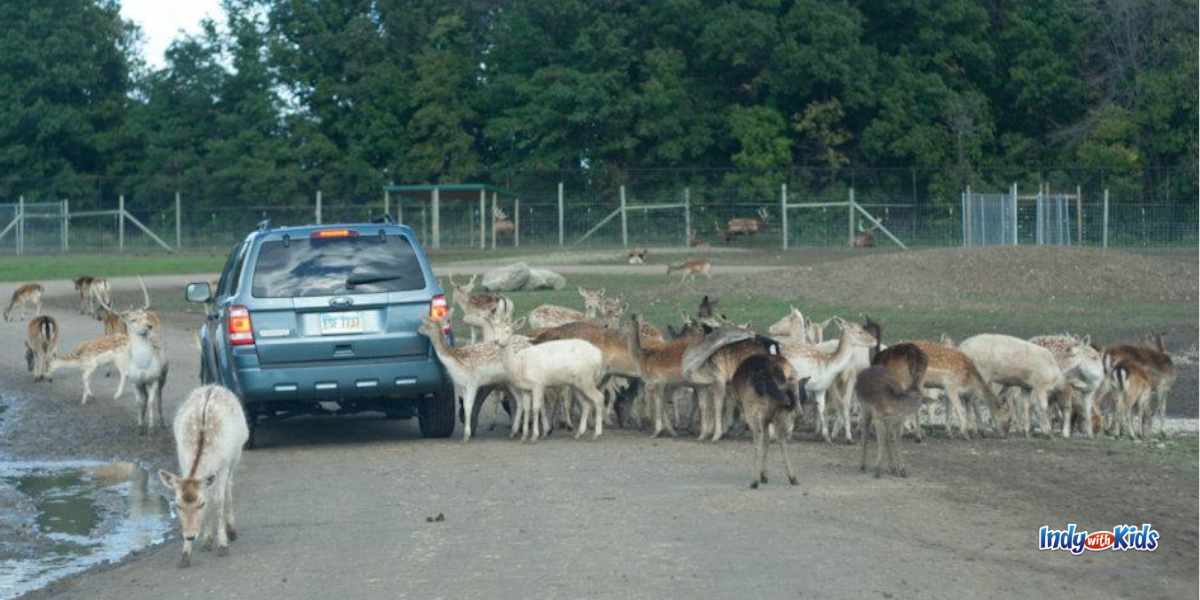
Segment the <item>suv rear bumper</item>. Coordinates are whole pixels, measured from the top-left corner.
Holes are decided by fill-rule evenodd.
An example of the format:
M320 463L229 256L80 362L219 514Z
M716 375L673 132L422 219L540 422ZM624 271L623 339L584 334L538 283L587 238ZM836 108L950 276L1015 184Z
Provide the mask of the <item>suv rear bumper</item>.
M246 404L261 402L288 401L328 401L368 399L410 399L442 391L448 382L448 377L436 359L423 357L413 360L398 359L383 361L327 362L299 365L295 364L259 366L256 359L247 361L243 355L236 369L240 396Z

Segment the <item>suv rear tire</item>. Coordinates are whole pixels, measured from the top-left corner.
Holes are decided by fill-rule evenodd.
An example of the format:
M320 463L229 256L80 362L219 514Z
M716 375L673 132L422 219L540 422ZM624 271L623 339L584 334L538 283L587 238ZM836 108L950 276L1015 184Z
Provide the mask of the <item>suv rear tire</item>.
M454 430L456 413L454 403L454 395L452 390L443 390L431 396L421 399L418 404L418 418L420 431L425 438L446 438L451 436Z

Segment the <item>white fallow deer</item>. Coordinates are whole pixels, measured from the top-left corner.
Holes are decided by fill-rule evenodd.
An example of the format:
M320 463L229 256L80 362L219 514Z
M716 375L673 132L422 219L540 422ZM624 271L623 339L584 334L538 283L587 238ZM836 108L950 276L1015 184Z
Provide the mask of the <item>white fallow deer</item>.
M42 315L31 320L27 326L27 338L25 342L26 351L25 356L28 370L34 375L34 381L40 381L47 380L52 357L56 354L59 336L59 327L55 319L47 315Z
M805 390L807 397L815 400L817 421L816 430L826 442L831 440L825 415L826 401L826 393L838 380L838 376L843 372L854 367L854 348L865 349L873 347L878 343L877 338L861 325L836 317L834 321L842 331L832 353L824 351L816 345L791 341L780 343L783 354L793 365L798 379L807 379ZM847 428L846 436L847 442L852 442L849 415L843 415Z
M551 341L523 348L513 341L522 336L513 336L500 342L502 360L511 385L519 391L522 435L523 440L536 441L541 437L544 414L544 399L547 388L566 387L582 395L594 410L595 427L593 437L597 438L602 434L604 417L604 397L598 387L606 375L604 356L600 349L588 342L576 339ZM575 437L580 438L587 429L590 410L586 404Z
M183 542L182 554L178 566L182 568L190 565L193 542L207 534L206 549L216 543L218 556L228 556L230 543L238 538L234 512L234 479L243 448L250 436L247 421L238 398L226 388L215 385L206 385L193 390L176 413L173 425L179 471L178 475L161 469L158 473L161 481L172 492L178 514ZM206 522L211 524L211 530L204 531Z
M35 283L28 283L20 286L14 290L7 308L3 312L3 317L5 321L11 321L12 310L20 305L21 313L19 319L23 320L27 316L26 311L27 306L33 306L33 316L37 316L42 314L42 298L44 291L43 285Z
M970 358L988 384L1017 387L1029 392L1029 399L1023 399L1021 412L1025 437L1029 437L1031 428L1030 405L1035 404L1039 413L1040 431L1050 436L1049 398L1052 393L1059 391L1067 395L1062 435L1069 438L1072 417L1073 389L1066 381L1062 371L1050 350L1024 340L1010 336L997 334L979 334L962 341L958 349Z
M486 318L488 314L497 311L511 315L513 310L512 301L502 295L487 293L473 293L477 276L473 275L466 284L455 283L452 276L448 277L453 293L452 303L462 311L464 322L470 326L470 342L475 344L480 321Z
M165 427L162 415L162 391L168 375L169 364L160 334L161 324L158 315L150 310L151 300L143 279L139 276L139 284L143 293L144 306L121 312L115 311L109 304L96 300L102 308L118 315L128 332L124 351L127 360L125 377L131 382L140 405L138 423L144 434L154 428L156 415L160 426Z

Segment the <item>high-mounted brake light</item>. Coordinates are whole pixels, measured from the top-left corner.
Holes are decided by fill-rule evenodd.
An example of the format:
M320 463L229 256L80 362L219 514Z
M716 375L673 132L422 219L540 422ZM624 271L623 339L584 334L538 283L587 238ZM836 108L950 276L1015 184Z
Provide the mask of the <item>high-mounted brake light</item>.
M244 306L237 305L230 307L227 322L228 339L231 345L237 346L244 345L251 345L255 343L253 335L251 318L248 309Z
M326 239L337 238L356 237L359 235L357 231L348 229L326 229L312 232L311 237L315 239Z
M430 311L430 319L436 321L442 321L442 330L444 334L449 334L451 330L451 326L450 321L447 317L449 312L449 307L444 295L438 294L432 299Z

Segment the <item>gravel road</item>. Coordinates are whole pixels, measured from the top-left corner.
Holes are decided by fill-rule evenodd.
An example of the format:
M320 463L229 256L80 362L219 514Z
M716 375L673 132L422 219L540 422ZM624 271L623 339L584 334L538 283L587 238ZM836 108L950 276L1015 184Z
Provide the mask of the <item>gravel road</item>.
M314 598L808 598L1193 597L1197 586L1196 476L1194 465L1146 459L1139 448L1115 452L1101 442L1046 440L933 440L923 445L903 443L911 477L875 479L858 471L858 447L803 441L791 446L801 485L787 486L776 447L769 456L770 484L756 491L748 489L752 449L745 438L715 444L683 439L653 440L638 432L609 431L597 442L556 437L533 445L508 440L500 426L470 442L422 440L413 422L357 418L296 420L261 427L263 449L246 452L238 476L239 537L227 559L199 551L190 569L176 570L178 539L115 566L63 581L34 595L67 598ZM11 402L0 452L8 457L123 459L170 466L172 446L166 431L144 439L135 434L132 397L111 401L115 378L97 384L98 401L80 407L78 376L63 372L50 385L30 383L19 352L24 323L0 322L6 347L0 355L0 387ZM1079 557L1036 550L1038 526L1063 526L1070 520L1095 529L1149 521L1163 534L1162 548L1156 553L1097 553ZM164 332L173 368L164 406L168 419L197 378L191 333L169 326ZM99 332L97 322L60 310L64 349ZM200 277L147 277L152 287L176 287ZM71 293L70 282L48 282L48 295ZM117 281L122 296L137 283ZM0 297L7 298L14 286L0 284Z

